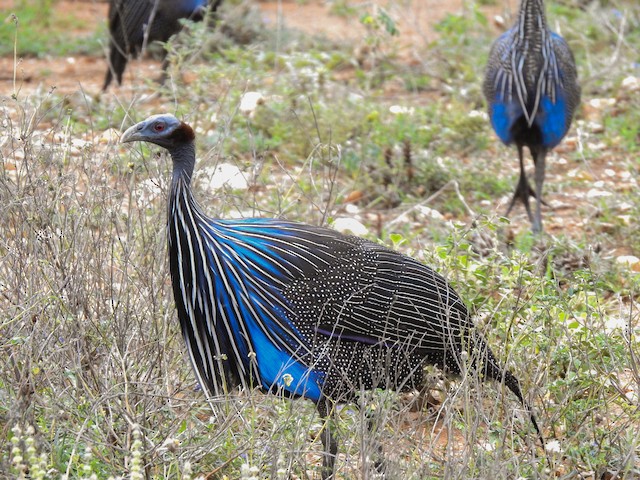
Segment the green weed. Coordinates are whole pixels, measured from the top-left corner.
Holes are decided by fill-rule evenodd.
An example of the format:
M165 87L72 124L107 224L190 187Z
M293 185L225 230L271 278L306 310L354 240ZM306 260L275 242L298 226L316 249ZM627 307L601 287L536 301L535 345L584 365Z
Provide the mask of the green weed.
M82 26L82 21L73 15L59 13L54 2L50 0L39 0L35 2L19 1L13 10L0 10L0 18L5 19L13 15L16 21L0 23L0 55L5 56L13 54L14 48L19 56L67 55L72 54L100 54L102 50L98 39L106 37L105 29L102 25L92 34L81 36L70 36L69 32Z

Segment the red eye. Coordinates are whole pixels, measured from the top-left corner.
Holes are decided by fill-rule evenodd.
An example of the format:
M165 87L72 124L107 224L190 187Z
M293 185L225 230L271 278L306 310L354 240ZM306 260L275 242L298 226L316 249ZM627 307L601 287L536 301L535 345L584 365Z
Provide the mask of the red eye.
M157 132L161 132L165 129L165 125L162 123L158 123L154 125L154 130Z

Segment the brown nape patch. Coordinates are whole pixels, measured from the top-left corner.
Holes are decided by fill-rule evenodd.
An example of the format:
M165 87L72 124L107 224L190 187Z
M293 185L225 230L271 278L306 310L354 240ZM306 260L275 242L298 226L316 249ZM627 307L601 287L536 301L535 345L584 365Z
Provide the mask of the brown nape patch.
M191 142L195 140L195 134L193 129L189 125L182 121L180 127L175 130L173 136L175 141L179 143L186 143Z

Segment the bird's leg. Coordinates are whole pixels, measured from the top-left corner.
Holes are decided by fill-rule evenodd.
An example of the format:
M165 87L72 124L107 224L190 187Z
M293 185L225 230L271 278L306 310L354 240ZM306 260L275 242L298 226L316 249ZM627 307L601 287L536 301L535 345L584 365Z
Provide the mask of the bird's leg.
M112 80L113 76L113 70L111 64L109 63L102 89L102 92L106 92L107 89Z
M317 409L320 416L323 421L323 425L320 434L324 449L322 472L322 480L334 479L334 474L335 462L338 446L337 442L333 436L331 431L333 426L334 405L329 399L323 397L317 404Z
M529 196L533 194L535 195L528 183L524 166L524 154L522 145L518 145L518 149L520 168L520 177L514 193L507 210L505 216L509 215L516 201L520 199L525 207L530 221L533 223L533 217L530 206L529 200Z
M542 191L545 173L545 162L547 150L543 147L539 147L535 148L530 148L534 160L535 168L535 196L537 200L536 205L536 209L534 221L532 223L532 229L534 233L542 233L542 228L541 205L543 203L542 198Z

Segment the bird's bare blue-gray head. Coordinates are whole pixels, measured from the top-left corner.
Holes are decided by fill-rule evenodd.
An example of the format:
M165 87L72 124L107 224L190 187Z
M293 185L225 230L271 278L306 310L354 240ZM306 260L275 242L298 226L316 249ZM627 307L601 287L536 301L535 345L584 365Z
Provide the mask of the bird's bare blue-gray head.
M168 150L171 155L174 166L174 180L186 173L187 180L191 178L195 162L195 133L189 125L181 121L171 114L159 114L150 116L145 120L134 125L126 130L120 139L121 143L126 143L139 141L153 143Z
M121 143L140 141L153 143L169 150L176 146L183 145L194 141L195 135L192 128L185 123L179 120L173 114L160 114L150 116L145 120L134 125L126 130L121 137Z

